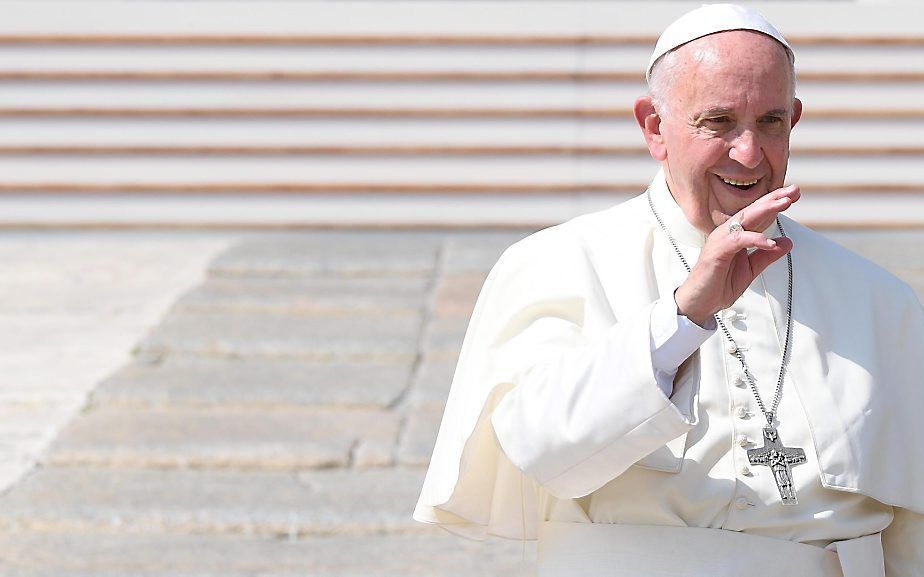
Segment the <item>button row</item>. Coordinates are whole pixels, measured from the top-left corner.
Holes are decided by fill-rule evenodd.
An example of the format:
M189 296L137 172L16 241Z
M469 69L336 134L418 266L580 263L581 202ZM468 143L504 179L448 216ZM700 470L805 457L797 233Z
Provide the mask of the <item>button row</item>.
M731 342L726 345L726 350L729 354L734 356L739 351L743 352L748 350L749 347L745 345L737 345Z

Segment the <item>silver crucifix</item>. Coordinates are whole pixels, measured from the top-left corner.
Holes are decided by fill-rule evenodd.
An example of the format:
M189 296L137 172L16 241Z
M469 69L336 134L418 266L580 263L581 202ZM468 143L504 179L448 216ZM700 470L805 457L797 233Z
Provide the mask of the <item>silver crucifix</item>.
M763 433L765 442L763 447L747 450L748 461L753 465L762 465L770 467L777 485L783 505L796 505L798 502L791 474L791 467L805 463L806 457L803 449L784 447L780 441L776 429L771 426L763 429Z

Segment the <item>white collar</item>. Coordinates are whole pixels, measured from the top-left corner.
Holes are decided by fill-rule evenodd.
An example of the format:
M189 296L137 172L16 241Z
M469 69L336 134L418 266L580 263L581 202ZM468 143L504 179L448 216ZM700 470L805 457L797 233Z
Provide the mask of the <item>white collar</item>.
M662 167L650 183L649 188L653 204L664 224L677 242L694 247L701 248L705 243L707 235L693 226L687 219L682 210L673 197L667 185Z

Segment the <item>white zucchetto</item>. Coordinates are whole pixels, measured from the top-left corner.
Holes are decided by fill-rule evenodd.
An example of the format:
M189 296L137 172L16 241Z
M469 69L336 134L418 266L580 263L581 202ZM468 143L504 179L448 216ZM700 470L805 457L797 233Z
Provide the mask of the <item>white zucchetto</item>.
M790 46L777 29L759 13L753 9L733 4L705 4L698 8L685 14L669 25L660 36L646 70L646 79L650 79L651 70L658 59L670 51L696 39L715 33L734 30L750 30L766 34L781 43L787 50L790 60L795 60Z

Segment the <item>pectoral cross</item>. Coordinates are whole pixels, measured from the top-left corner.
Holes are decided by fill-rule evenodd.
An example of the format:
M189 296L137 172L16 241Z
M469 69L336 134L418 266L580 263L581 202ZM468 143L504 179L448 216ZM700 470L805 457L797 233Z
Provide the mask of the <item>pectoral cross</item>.
M798 502L791 474L791 467L805 463L806 457L803 449L784 447L780 441L776 429L772 427L765 427L763 431L765 443L763 447L747 450L748 461L753 465L762 465L771 467L782 501L783 505L796 505Z

